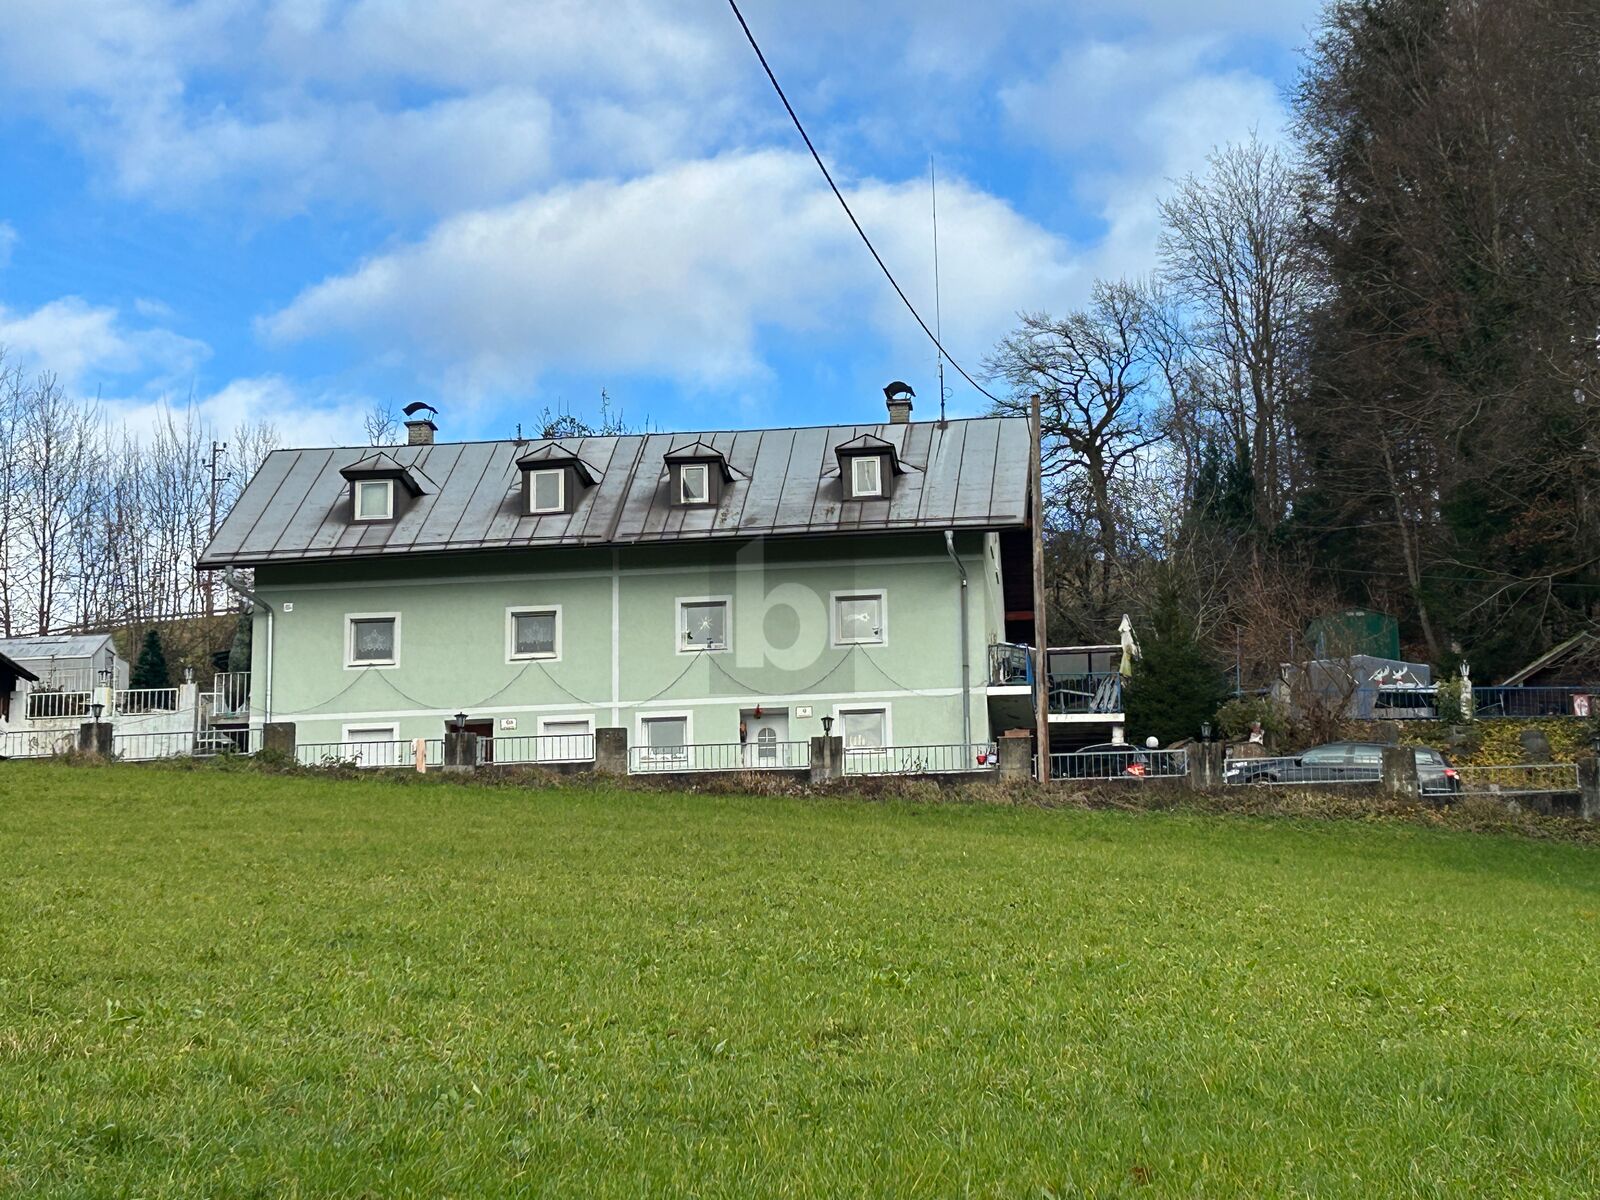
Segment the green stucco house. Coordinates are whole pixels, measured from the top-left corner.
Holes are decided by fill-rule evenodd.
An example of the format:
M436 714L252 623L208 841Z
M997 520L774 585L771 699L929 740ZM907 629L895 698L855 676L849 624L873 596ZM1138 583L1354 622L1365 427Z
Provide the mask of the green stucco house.
M889 422L873 425L453 443L436 441L431 409L409 422L407 446L282 450L269 456L202 556L203 568L251 571L250 593L257 599L249 689L251 722L294 721L300 742L353 743L440 737L461 714L470 729L498 740L579 736L603 727L626 729L635 754L669 759L685 746L736 747L733 753L779 755L831 727L849 748L980 745L1031 714L1028 689L998 667L1003 643L1025 640L1031 628L1030 439L1026 421L997 418L912 423L907 402L891 400Z

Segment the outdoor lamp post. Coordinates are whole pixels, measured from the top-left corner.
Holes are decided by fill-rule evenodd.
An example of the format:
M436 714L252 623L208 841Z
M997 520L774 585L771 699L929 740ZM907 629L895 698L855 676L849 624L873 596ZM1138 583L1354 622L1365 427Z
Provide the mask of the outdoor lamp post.
M830 736L832 726L835 719L831 716L823 716L821 722L825 736Z
M1212 723L1208 721L1201 724L1201 736L1202 742L1209 743L1212 739Z
M94 702L88 705L91 714L91 718L94 723L99 724L104 705L99 702Z
M455 716L455 732L460 733L465 732L465 726L468 718L466 712L458 712Z

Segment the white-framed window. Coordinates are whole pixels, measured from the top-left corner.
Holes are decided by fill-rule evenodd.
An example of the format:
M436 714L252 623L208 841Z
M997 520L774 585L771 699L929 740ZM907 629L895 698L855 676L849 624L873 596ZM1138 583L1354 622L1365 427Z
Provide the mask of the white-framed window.
M515 606L507 609L506 641L507 662L532 660L558 660L561 652L561 606L541 606Z
M890 745L890 715L888 705L876 706L838 707L834 709L835 729L841 738L845 751L878 749Z
M400 659L400 613L356 613L346 614L345 663L346 669L385 668L398 666Z
M731 634L731 602L729 597L680 598L677 602L677 633L679 653L695 653L729 649Z
M886 593L882 590L863 590L852 592L836 592L831 594L832 605L833 641L836 646L887 644Z
M565 508L566 470L562 468L530 469L528 484L529 514L562 513Z
M688 757L686 748L691 742L691 721L688 713L665 713L638 717L640 747L645 757L652 759L679 759Z
M679 479L678 500L679 504L702 504L709 501L709 466L704 463L684 463L679 468Z
M405 764L411 756L410 744L398 741L398 727L393 724L369 724L345 724L341 730L341 742L351 748L341 753L343 758L355 760L362 767L398 766Z
M353 518L358 521L376 521L393 519L394 511L394 481L390 479L359 479L353 483Z
M592 758L594 722L593 716L560 716L539 717L537 724L538 738L536 760L543 762L578 761Z
M852 482L852 496L856 498L882 496L882 457L875 454L855 455L851 460Z

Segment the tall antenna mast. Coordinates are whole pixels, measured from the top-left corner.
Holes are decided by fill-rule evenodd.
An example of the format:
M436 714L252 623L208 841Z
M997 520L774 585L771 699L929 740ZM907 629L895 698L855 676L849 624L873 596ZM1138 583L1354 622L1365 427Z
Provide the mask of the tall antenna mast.
M945 384L944 367L944 357L942 349L942 324L937 216L936 179L934 157L930 153L930 193L932 217L932 234L935 295L935 338L940 410L939 422L941 426L946 425L946 402L948 394Z

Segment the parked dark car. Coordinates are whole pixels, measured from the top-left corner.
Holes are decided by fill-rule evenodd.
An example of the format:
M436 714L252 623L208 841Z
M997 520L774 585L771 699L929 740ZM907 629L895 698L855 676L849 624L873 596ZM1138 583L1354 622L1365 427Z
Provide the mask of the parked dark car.
M1340 742L1313 747L1293 757L1230 760L1223 781L1230 784L1271 783L1319 783L1378 782L1381 777L1384 745L1377 743ZM1455 769L1439 750L1416 746L1413 750L1421 790L1424 794L1447 795L1460 791L1459 778Z

